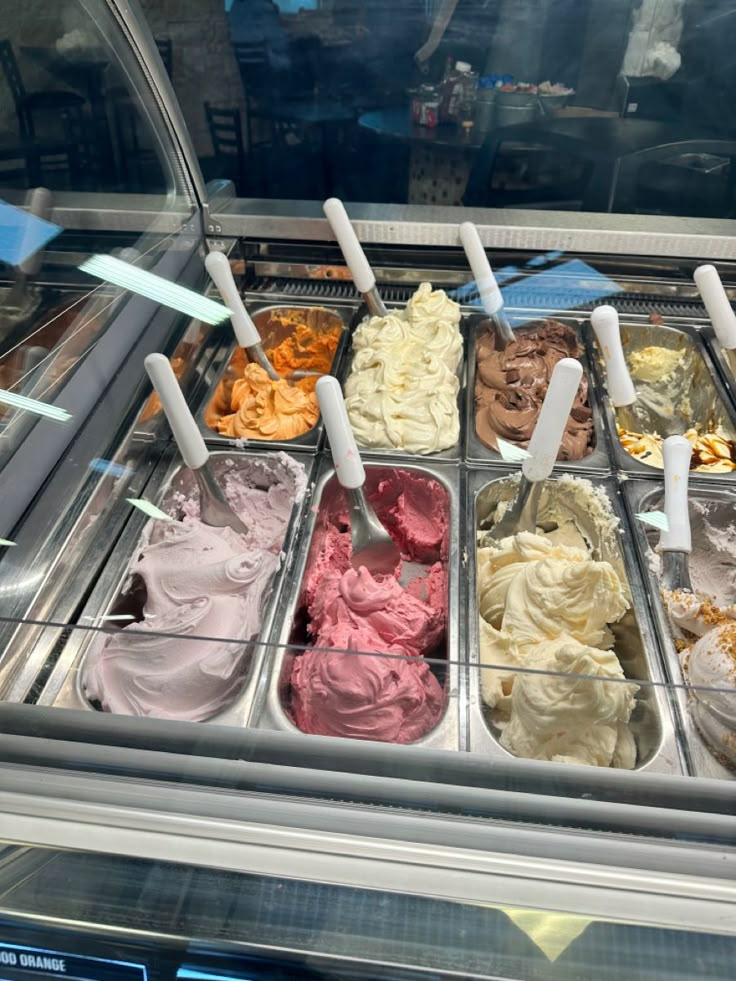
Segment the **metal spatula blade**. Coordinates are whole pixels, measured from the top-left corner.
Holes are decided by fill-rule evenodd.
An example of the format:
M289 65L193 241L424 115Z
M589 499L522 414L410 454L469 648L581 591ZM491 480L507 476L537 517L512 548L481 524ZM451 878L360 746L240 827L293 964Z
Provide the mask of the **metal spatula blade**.
M326 376L318 380L315 388L328 437L337 479L348 495L350 507L351 551L351 564L353 568L365 567L374 576L392 575L401 561L400 550L381 523L364 494L365 472L348 418L339 382L333 376Z
M691 533L688 508L688 481L692 450L691 444L685 437L676 435L667 438L663 444L665 491L664 509L668 520L668 530L660 532L660 545L662 553L662 570L661 585L666 592L682 591L693 592L689 571L689 555L691 551Z
M144 365L158 395L184 462L194 473L200 494L200 518L204 524L213 527L230 527L239 534L248 535L248 529L228 503L209 466L209 452L184 397L168 358L159 353L146 356Z

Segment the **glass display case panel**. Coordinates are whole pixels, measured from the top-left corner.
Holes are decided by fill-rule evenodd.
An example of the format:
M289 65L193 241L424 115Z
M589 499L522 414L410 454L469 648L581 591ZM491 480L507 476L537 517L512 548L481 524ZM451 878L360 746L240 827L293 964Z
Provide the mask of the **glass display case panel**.
M86 194L141 194L154 196L158 212L191 204L191 184L175 152L155 96L132 47L128 30L116 5L97 0L65 0L51 5L13 0L6 6L7 20L0 53L2 80L0 91L3 139L0 143L0 190L4 199L15 190L43 187L62 195L67 208L73 199L83 208Z
M143 7L154 36L170 55L171 78L206 176L233 180L241 198L320 200L335 195L351 201L721 218L733 218L732 185L735 132L728 58L713 56L726 41L731 15L727 2L711 3L705 16L700 4L669 0L485 2L481 0L404 0L399 9L384 0L321 0L315 3L281 4L266 0L208 0L170 5L160 0L144 0Z

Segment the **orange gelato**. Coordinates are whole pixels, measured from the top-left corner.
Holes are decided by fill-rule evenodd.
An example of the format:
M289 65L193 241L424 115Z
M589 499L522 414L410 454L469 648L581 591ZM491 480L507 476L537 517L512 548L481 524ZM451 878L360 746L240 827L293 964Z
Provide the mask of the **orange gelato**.
M274 383L259 365L251 363L246 366L242 378L233 383L231 397L232 414L221 416L217 422L217 428L220 433L231 437L276 440L288 440L305 433L315 425L319 416L319 408L315 394L306 392L282 379Z
M276 325L290 331L279 343L264 343L264 350L282 380L274 383L260 366L250 362L243 348L236 349L226 373L217 388L205 416L206 423L221 434L232 437L283 441L302 435L315 425L320 414L314 390L318 376L290 380L288 376L297 371L310 371L326 374L330 372L342 331L341 325L318 331L311 328L293 314L272 315L269 327Z
M284 377L296 371L312 371L329 374L340 336L340 329L336 328L317 334L305 325L300 323L295 326L294 332L279 344L265 351L278 374ZM291 382L308 391L313 391L317 380L315 376Z

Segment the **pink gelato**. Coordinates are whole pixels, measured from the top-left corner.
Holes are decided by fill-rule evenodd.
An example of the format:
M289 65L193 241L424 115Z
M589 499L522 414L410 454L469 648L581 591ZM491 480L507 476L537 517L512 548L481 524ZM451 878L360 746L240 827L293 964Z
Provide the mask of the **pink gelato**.
M353 570L350 565L350 536L347 509L337 514L324 507L303 592L310 635L315 646L294 659L291 677L291 715L303 732L404 743L426 736L441 718L445 704L444 692L422 655L442 656L447 619L446 574L449 505L447 491L437 482L409 471L394 471L388 479L380 481L369 499L400 548L403 560L424 563L426 568L404 585L395 577L374 577L364 568Z
M230 467L220 477L225 493L249 531L244 537L228 528L212 528L200 522L198 500L177 489L161 507L170 514L178 513L181 520L152 522L146 527L137 558L131 566L127 586L116 607L135 614L136 620L91 648L82 666L81 683L87 698L113 713L195 721L207 719L226 708L240 694L249 674L252 650L247 642L258 633L263 605L280 562L280 551L294 502L303 494L305 483L304 469L284 453L268 458L233 458L225 463Z

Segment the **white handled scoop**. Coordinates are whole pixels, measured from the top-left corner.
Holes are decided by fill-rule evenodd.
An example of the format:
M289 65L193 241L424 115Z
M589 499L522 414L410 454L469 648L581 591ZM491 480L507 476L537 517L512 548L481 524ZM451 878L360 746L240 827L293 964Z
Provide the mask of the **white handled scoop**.
M660 545L662 553L662 588L666 591L693 591L689 573L689 555L691 551L691 533L688 508L688 480L692 451L691 443L684 436L674 435L664 440L663 447L665 491L664 509L668 522L668 530L660 533Z
M323 203L323 210L342 252L356 288L363 296L370 312L375 316L382 317L387 316L387 310L377 289L375 275L368 262L342 201L337 198L330 198Z
M14 283L4 303L6 309L26 310L30 302L29 293L30 282L36 277L41 268L43 260L43 250L39 249L15 267ZM52 210L52 196L50 191L43 187L36 187L27 194L27 208L29 215L48 220ZM27 235L33 234L27 231Z
M247 534L248 530L229 505L209 466L209 452L187 405L168 358L159 353L147 355L144 362L146 370L159 397L184 463L194 474L200 494L200 517L203 523L212 527L229 527L240 534Z
M731 350L736 348L736 317L717 271L713 265L701 265L694 271L694 280L712 323L717 338L723 350Z
M317 381L315 389L329 442L337 479L347 493L350 506L351 562L352 568L359 569L362 565L373 575L392 575L401 561L400 551L379 520L364 494L365 471L348 418L340 385L335 377L325 376Z
M528 447L529 456L523 461L521 480L516 498L501 519L491 528L490 537L499 540L521 531L535 532L539 500L544 482L552 472L568 419L582 376L582 367L579 361L571 358L564 358L555 365L540 413Z
M246 309L234 280L229 261L222 252L211 251L205 258L206 269L219 291L225 304L231 312L231 321L238 344L246 350L250 358L266 371L272 380L277 382L280 378L264 352L259 333Z
M608 392L613 406L617 408L633 404L636 400L636 392L627 367L621 341L618 312L611 305L600 305L591 312L591 323L603 355L606 367Z
M497 341L496 348L503 351L508 344L514 340L514 335L504 308L503 299L476 227L472 222L464 222L459 227L460 236L479 294L483 309L493 323Z

